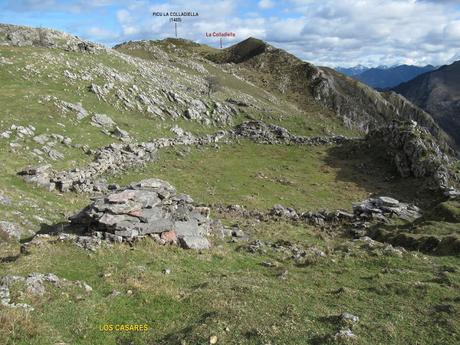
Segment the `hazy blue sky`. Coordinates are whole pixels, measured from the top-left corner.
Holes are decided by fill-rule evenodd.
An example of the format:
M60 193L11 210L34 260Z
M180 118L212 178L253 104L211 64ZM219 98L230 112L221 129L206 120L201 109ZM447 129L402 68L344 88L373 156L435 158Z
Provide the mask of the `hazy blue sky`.
M228 45L252 36L263 39L274 45L285 49L305 60L322 65L336 66L396 64L404 63L422 65L430 63L437 65L460 59L460 1L454 0L288 0L284 1L264 0L236 0L208 1L188 0L152 1L86 0L0 0L0 22L52 28L62 30L109 46L126 40L159 39L174 35L174 27L165 17L152 17L152 11L199 11L199 17L187 18L179 26L179 37L217 46L217 40L205 38L205 32L220 31L234 31L237 38L225 40Z

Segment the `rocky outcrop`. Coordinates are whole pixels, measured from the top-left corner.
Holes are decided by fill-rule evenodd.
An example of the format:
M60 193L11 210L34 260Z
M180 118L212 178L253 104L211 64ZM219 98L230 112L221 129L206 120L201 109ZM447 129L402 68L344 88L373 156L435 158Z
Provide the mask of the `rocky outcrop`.
M451 176L450 167L450 159L447 153L443 151L434 138L427 129L418 125L415 121L407 122L398 122L394 121L390 125L373 131L368 135L367 140L378 149L386 152L389 157L393 162L400 175L403 177L413 176L419 178L427 178L430 185L434 188L447 189L451 183L450 179L456 176Z
M213 223L209 218L209 209L194 206L192 197L182 194L177 194L176 190L169 183L156 179L149 179L132 184L128 187L99 198L71 219L71 225L81 227L84 233L113 242L129 242L147 236L151 236L168 243L177 244L188 249L206 249L211 247L207 237L212 231Z
M40 28L34 28L22 26L0 24L0 45L17 46L21 47L28 46L50 48L57 48L76 52L89 53L93 53L107 49L100 45L82 40L80 38L65 33L50 29Z
M235 127L234 134L238 137L247 138L260 143L271 144L281 144L304 145L317 145L336 144L340 144L351 141L359 140L355 138L349 138L342 136L307 137L293 135L285 128L275 125L269 124L259 121L247 121Z

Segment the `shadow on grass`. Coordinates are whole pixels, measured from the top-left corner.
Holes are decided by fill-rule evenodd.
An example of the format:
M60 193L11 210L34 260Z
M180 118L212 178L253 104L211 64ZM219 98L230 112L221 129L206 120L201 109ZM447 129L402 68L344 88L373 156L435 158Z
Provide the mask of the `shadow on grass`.
M217 317L219 313L212 311L203 314L196 320L185 327L176 331L170 333L165 336L159 340L151 344L154 345L158 345L181 344L181 341L187 340L187 344L207 344L209 340L197 334L199 333L195 331L196 327L200 326L208 322L212 319Z
M40 223L40 230L33 235L26 238L20 240L20 243L23 244L29 242L37 235L41 235L45 234L50 235L57 235L62 233L73 234L83 234L86 230L81 227L77 227L67 222L61 222L56 224L51 225L44 223Z
M423 179L411 177L405 178L400 177L393 162L387 157L385 153L374 148L369 147L365 142L350 142L342 145L332 147L328 149L325 161L329 166L337 170L337 174L336 179L344 182L351 182L364 189L372 195L383 195L393 197L401 201L414 203L422 207L430 207L435 201L439 201L440 196L436 195L425 186Z

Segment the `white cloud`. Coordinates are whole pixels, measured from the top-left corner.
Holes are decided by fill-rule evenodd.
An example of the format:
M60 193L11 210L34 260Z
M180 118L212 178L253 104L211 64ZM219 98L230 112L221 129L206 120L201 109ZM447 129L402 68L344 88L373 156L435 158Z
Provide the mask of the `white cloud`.
M458 7L459 1L421 0L290 0L283 1L261 0L249 5L245 0L226 0L216 1L194 0L161 0L156 4L147 0L138 0L127 3L120 0L75 0L72 4L82 7L102 8L109 4L118 3L118 10L115 15L118 25L110 36L108 32L90 30L95 24L87 24L86 38L108 42L113 44L128 40L145 39L159 39L174 35L174 27L165 17L154 17L150 14L154 11L186 10L199 12L199 17L185 19L178 25L180 37L204 43L218 44L205 38L205 32L214 31L232 31L237 33L237 38L225 40L227 44L236 42L251 36L258 37L287 50L308 61L323 65L349 65L360 64L375 65L384 64L388 65L410 61L415 64L431 63L436 65L444 63L460 52L460 11ZM13 6L28 6L37 10L49 9L64 3L53 0L18 0L8 2ZM271 13L272 17L266 17L266 11L260 11L275 6L278 10ZM99 28L107 30L101 23L95 23Z
M268 9L272 8L276 5L275 2L274 2L270 0L260 0L258 3L258 7L262 9Z
M104 41L109 39L116 39L118 36L118 34L108 30L98 27L90 27L90 28L86 30L86 34Z

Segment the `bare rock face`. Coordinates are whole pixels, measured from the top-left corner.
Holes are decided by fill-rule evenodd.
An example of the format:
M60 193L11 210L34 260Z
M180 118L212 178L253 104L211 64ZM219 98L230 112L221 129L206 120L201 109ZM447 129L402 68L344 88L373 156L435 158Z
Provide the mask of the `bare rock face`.
M213 223L208 217L210 212L201 207L195 207L190 196L177 194L175 188L168 183L158 179L153 178L134 183L124 189L119 190L98 199L75 216L71 218L71 223L76 226L84 227L86 231L97 237L116 242L130 242L138 238L150 236L166 242L178 244L184 248L191 249L206 249L211 246L206 236L212 231Z

